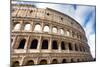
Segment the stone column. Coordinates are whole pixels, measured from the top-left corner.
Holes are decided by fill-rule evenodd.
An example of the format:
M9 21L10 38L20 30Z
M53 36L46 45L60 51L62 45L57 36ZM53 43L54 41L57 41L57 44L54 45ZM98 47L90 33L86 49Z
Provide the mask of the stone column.
M52 34L52 23L50 26L50 34Z
M11 47L13 47L17 39L17 35L16 35L11 44Z
M78 51L80 51L80 46L81 45L77 44Z
M72 43L71 47L72 46L73 51L75 51L75 43Z
M42 19L41 28L42 28L41 31L42 33L44 28L44 23Z
M58 44L58 51L61 52L61 41L59 39Z
M23 56L20 62L20 66L25 65L24 60L25 56Z
M39 51L40 53L41 47L41 42L42 38L41 40L42 36L41 35L38 41L38 45L37 48Z
M24 49L26 49L27 51L29 44L29 42L30 36L28 36L26 41Z
M52 47L52 37L50 37L48 48L51 53Z
M65 43L66 47L66 49L69 53L69 48L68 43Z
M24 26L23 21L24 23L23 18L20 22L21 26L20 28L20 32L24 30Z
M70 35L68 36L72 37L72 30L69 30L70 34L69 32Z

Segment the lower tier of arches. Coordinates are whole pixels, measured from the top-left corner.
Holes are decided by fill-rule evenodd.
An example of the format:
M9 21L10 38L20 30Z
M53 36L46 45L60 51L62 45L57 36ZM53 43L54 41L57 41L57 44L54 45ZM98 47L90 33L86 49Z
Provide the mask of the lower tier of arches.
M46 55L48 56L44 55L35 57L33 56L24 55L20 55L16 56L18 55L14 56L14 54L11 58L11 67L22 66L26 66L39 65L53 64L58 64L67 63L71 63L84 62L89 62L93 60L91 56L82 56L84 55L78 56L71 55L69 56L60 56L62 55L56 56L52 56L48 55L50 56Z

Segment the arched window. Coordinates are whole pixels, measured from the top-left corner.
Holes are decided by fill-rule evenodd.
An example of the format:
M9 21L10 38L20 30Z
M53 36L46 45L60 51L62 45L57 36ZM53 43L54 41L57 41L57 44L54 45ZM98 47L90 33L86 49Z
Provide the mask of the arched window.
M19 66L19 61L15 61L13 62L11 67L15 67Z
M55 40L53 40L52 43L52 49L58 49L57 41Z
M76 36L75 35L75 32L72 31L72 37Z
M16 49L24 49L25 44L26 40L27 39L22 39L19 44L18 48Z
M57 59L53 59L52 64L57 64L58 63Z
M80 51L82 51L82 47L80 45Z
M41 32L42 30L42 28L40 24L36 24L34 30L36 32Z
M63 35L64 35L64 30L62 29L60 29L60 34Z
M26 31L30 31L31 29L31 24L25 24L24 30Z
M19 23L17 23L14 28L15 32L16 31L20 30L21 26L21 24Z
M63 50L67 49L65 48L65 44L62 40L61 45L61 49Z
M38 41L39 40L35 39L33 40L32 40L31 44L30 49L37 49Z
M68 31L66 31L67 36L70 36L70 32Z
M44 31L45 32L49 32L49 26L44 26L43 32Z
M55 27L53 27L52 31L54 32L52 33L57 33L57 28Z
M32 60L28 60L30 61L27 61L26 65L34 65L34 61Z
M78 51L78 48L76 43L75 46L75 50Z
M77 59L77 62L80 62L80 59Z
M42 49L48 49L48 40L43 40L42 45Z
M39 64L42 65L47 64L47 60L43 59L44 60L41 60Z
M69 44L68 42L69 50L72 50L72 46L70 42Z
M11 39L11 44L13 41L13 39Z
M85 52L85 47L83 47L83 51Z
M62 63L66 63L66 59L64 59L63 58Z
M71 59L71 63L75 62L73 61L75 60Z

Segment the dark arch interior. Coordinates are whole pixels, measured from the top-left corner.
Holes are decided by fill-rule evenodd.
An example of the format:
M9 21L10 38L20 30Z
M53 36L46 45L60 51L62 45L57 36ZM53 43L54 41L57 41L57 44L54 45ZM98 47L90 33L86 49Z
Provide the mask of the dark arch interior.
M34 65L34 61L33 60L29 60L26 64L27 65Z
M41 60L39 64L42 65L47 64L47 60L43 59L44 60Z
M43 40L42 45L42 49L48 49L48 40Z
M68 45L69 46L69 50L72 50L72 46L70 42Z
M26 40L27 39L22 39L19 44L18 49L24 49L25 44Z
M77 58L77 62L80 62L79 58L78 60Z
M11 39L11 44L13 41L13 39Z
M75 45L75 50L78 51L78 48L76 44Z
M33 39L35 40L32 40L31 44L30 49L37 49L38 40L37 39Z
M14 67L19 66L19 61L15 61L15 63L14 61L11 67Z
M82 51L82 47L80 45L80 51Z
M58 49L57 41L54 40L52 43L52 49Z
M57 59L53 59L52 64L57 64Z
M61 42L61 49L63 50L67 49L65 47L65 43L63 42Z
M71 63L75 62L73 61L75 60L71 59Z
M63 59L62 63L66 63L66 59Z

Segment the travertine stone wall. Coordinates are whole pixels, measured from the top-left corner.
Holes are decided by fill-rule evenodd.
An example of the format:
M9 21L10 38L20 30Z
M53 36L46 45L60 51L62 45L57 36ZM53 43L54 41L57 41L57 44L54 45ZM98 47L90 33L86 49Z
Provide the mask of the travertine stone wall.
M90 48L87 43L87 39L85 33L85 32L79 23L72 18L62 13L52 9L48 8L45 9L41 8L32 7L32 5L23 5L13 4L12 7L12 11L11 16L12 14L11 31L11 61L12 65L26 65L43 64L50 64L61 63L78 62L90 61L93 60L93 59L90 52ZM42 45L44 44L45 46Z

